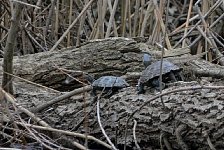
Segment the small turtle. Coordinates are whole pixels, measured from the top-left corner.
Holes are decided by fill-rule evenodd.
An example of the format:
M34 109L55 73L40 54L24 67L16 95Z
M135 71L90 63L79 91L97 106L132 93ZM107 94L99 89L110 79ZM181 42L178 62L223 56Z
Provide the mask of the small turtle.
M104 90L105 94L106 92L108 96L115 92L119 89L121 89L130 85L124 79L120 77L110 76L103 76L98 79L94 81L94 77L86 73L83 73L83 79L88 81L88 82L92 84L93 88L92 92L91 93L92 96L96 96L96 91L99 90ZM71 73L66 79L64 82L65 84L69 84L73 82L75 80L74 76L77 76L77 73Z
M118 90L129 86L129 84L125 81L126 80L120 77L110 76L103 76L93 82L92 84L93 88L92 93L93 96L96 96L96 91L99 90L103 90L107 92L107 95L110 95Z
M144 87L145 85L149 86L154 87L157 89L159 89L159 83L160 69L161 61L156 61L150 65L143 71L141 76L138 81L138 94L144 93ZM180 80L184 81L182 74L181 75L182 68L180 68L176 65L166 60L163 60L162 74L162 78L164 79L168 78L168 80L175 82L177 81L176 77ZM151 59L150 55L148 56L143 56L143 63L144 63L146 59L149 63L150 62L152 61L144 58L149 58ZM165 83L162 82L162 89L165 88ZM147 53L146 55L148 55Z

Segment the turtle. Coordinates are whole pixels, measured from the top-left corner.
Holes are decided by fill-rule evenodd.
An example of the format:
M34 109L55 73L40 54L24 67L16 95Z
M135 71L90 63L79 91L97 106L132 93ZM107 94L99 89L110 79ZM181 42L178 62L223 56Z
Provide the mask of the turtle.
M99 78L92 83L92 85L93 89L91 94L94 96L96 96L96 91L99 90L103 90L108 93L105 95L109 95L108 96L112 94L120 89L124 88L129 86L129 85L123 78L114 76L103 76Z
M159 88L159 83L160 69L161 61L157 61L153 63L146 67L139 79L138 82L137 88L138 92L138 94L141 94L145 92L144 87L145 85L153 87L158 90ZM162 75L162 79L166 81L167 79L167 81L172 80L170 81L176 82L178 78L178 80L184 80L182 73L181 75L182 68L181 68L167 60L163 60ZM144 57L143 55L143 63L144 63L146 59L144 58L151 58L150 55L149 54L145 54L148 55L150 56L146 56ZM165 87L165 83L163 81L162 83L162 89L166 88ZM150 63L150 60L146 60L149 61Z
M114 76L103 76L96 80L95 81L93 76L88 74L89 73L83 73L83 79L87 80L90 84L91 83L93 88L91 94L92 96L96 96L96 91L99 90L104 90L105 93L106 91L108 96L115 92L119 89L121 89L125 87L128 87L129 85L123 78ZM77 73L72 73L65 79L64 83L67 84L69 84L75 80L74 76L77 76Z

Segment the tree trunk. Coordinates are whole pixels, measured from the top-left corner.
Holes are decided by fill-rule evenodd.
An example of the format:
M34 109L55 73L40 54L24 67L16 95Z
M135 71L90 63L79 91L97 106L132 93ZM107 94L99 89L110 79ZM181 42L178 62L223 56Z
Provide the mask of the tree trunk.
M13 74L13 55L16 42L17 35L19 30L20 19L23 7L21 4L17 3L15 3L15 6L14 11L12 14L11 25L9 30L7 39L6 44L6 46L4 52L3 69L4 73L3 75L2 86L4 90L12 94L13 94L13 88L12 77L9 75L5 73L8 73Z

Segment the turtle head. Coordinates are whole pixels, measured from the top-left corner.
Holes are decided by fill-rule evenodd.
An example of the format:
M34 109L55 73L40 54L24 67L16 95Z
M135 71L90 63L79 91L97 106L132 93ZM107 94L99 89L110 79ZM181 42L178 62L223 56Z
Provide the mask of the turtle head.
M83 74L83 78L88 81L88 82L92 84L95 80L93 76L89 74Z
M150 54L144 53L143 58L143 63L145 68L146 68L151 64L152 60L152 56Z
M67 76L65 80L63 82L64 84L68 84L72 83L75 79L75 74L73 73L69 74L67 74Z
M66 84L70 84L74 79L72 77L68 76L64 81L63 83Z
M71 84L74 80L75 82L77 75L78 77L77 73L71 73L71 75L70 73L64 81L64 84ZM83 73L82 75L82 79L86 81L87 81L92 84L94 80L94 77L86 73Z

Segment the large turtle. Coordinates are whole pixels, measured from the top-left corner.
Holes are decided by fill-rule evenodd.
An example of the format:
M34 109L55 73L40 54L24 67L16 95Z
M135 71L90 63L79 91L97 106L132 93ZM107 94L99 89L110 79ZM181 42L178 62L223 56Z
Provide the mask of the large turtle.
M129 85L123 78L114 76L103 76L93 82L92 85L93 86L92 95L96 96L96 91L99 90L103 90L107 92L107 95L111 95L113 93L118 90L129 86Z
M157 61L148 66L146 68L142 73L142 74L138 81L138 94L144 93L145 92L144 88L145 84L147 86L156 87L154 88L159 89L159 81L160 71L161 61ZM184 80L182 74L181 75L182 68L181 68L174 64L166 60L163 60L162 73L162 77L163 81L166 79L170 80L174 82L178 80ZM146 64L145 61L149 62L148 57L151 61L151 56L148 54L144 54L143 59L143 63ZM165 88L165 83L162 82L162 89ZM149 64L148 62L147 64Z

